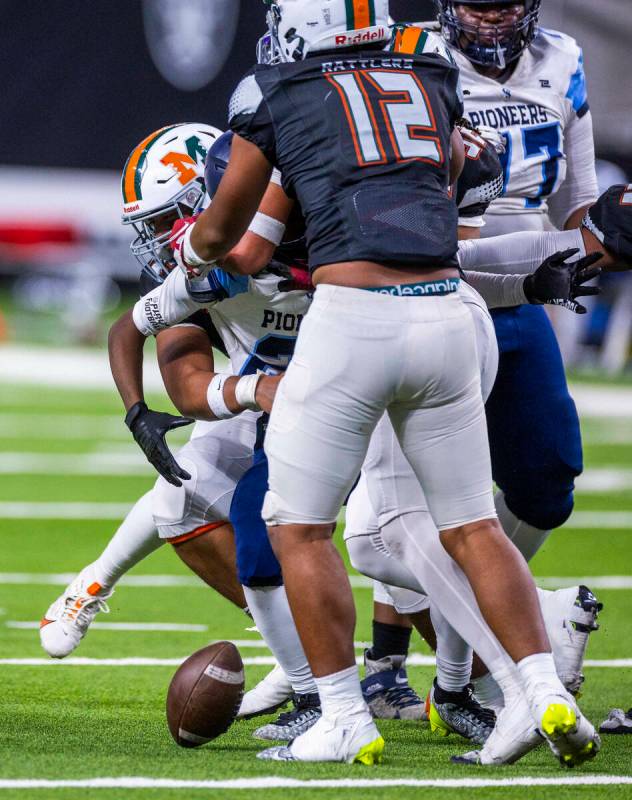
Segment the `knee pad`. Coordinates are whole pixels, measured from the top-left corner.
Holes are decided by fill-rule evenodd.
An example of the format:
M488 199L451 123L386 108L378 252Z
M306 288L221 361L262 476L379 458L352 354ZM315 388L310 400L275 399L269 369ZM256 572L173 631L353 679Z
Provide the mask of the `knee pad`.
M577 473L566 465L560 463L555 467L554 465L537 473L528 473L520 475L520 480L498 483L503 492L508 509L517 517L531 526L540 530L549 531L559 527L565 523L571 515L574 505L574 479Z
M203 515L191 513L195 506L195 498L197 490L198 476L197 464L192 460L185 457L178 457L178 464L191 475L191 480L183 481L180 487L172 485L161 476L157 480L151 492L152 512L155 524L162 538L169 538L181 535L186 532L195 528L204 523Z
M389 583L397 566L391 558L384 552L379 552L373 545L369 535L351 537L345 541L351 564L357 571L366 576L380 582Z

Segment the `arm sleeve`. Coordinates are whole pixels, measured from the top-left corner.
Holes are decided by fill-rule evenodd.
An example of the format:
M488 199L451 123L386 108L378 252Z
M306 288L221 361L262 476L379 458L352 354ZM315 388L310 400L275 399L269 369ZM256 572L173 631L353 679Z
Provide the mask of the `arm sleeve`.
M583 240L579 228L570 231L550 232L527 231L482 239L463 240L459 244L458 258L461 268L465 271L470 270L513 275L530 273L537 269L545 259L557 252L573 248L579 251L573 260L579 259L586 255Z
M524 293L523 287L526 275L502 274L485 273L473 271L464 271L463 274L466 280L483 298L488 308L509 307L526 304L529 302Z
M133 320L138 330L145 336L153 335L166 328L185 320L200 309L200 305L191 298L186 289L184 272L177 269L172 271L164 282L139 300L135 305L133 311Z
M564 138L564 145L567 161L567 174L565 180L559 190L549 198L549 216L557 228L563 229L570 215L578 209L594 203L599 195L595 164L595 153L591 112L588 111L581 116L574 114L565 129Z

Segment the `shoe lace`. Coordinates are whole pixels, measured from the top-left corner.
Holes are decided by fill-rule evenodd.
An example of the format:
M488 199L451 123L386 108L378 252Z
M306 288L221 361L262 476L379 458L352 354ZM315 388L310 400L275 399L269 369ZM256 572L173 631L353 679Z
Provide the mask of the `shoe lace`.
M482 707L473 694L473 688L470 683L464 690L466 698L462 704L463 711L474 720L481 722L492 727L495 725L496 719L495 711Z
M422 701L412 687L408 686L395 686L385 690L385 698L387 702L400 708L403 708L421 704Z
M60 622L63 624L74 624L80 627L89 625L92 620L97 613L102 612L108 614L110 610L108 605L104 598L96 596L80 594L76 594L68 597L65 603L65 607L61 615Z
M321 713L320 708L309 695L306 696L294 695L293 700L295 707L288 711L281 713L274 724L280 726L288 725L297 722L302 722L314 716Z

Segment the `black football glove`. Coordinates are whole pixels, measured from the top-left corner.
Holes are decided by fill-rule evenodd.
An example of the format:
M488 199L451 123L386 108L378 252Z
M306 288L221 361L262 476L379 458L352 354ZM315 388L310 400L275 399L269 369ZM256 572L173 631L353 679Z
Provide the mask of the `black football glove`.
M193 423L194 419L175 416L170 414L150 410L144 402L139 401L130 408L125 418L125 422L137 443L143 451L149 461L163 478L173 485L181 487L181 480L188 480L192 477L178 465L168 447L165 438L167 432Z
M574 248L556 253L545 260L535 272L527 276L523 285L524 292L530 304L548 304L561 306L579 314L586 314L587 308L576 301L576 297L596 295L600 292L599 287L583 285L600 274L602 268L591 266L602 257L603 253L593 253L572 263L566 263L568 259L577 253L578 249Z

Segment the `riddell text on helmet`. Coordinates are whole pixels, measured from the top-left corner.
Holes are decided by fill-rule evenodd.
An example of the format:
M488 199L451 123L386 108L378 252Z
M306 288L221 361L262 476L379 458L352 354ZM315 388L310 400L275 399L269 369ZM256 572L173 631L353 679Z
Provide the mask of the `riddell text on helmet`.
M377 29L369 29L364 31L360 31L351 36L344 34L339 34L335 36L335 46L348 46L362 43L387 39L387 33L385 29L381 27Z

